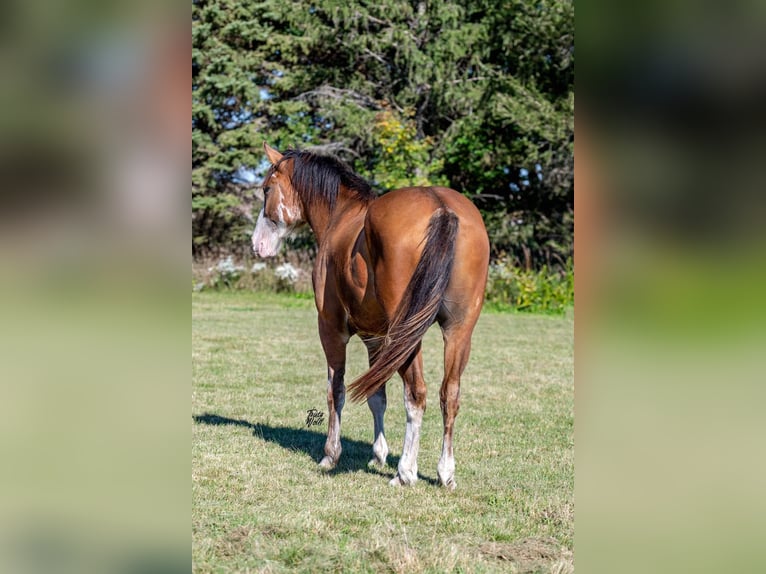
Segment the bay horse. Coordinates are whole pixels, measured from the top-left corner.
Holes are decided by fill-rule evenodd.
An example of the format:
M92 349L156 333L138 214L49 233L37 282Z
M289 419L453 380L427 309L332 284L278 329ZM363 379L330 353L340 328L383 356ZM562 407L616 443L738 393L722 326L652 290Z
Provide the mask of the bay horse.
M427 399L420 342L434 321L441 327L444 343L444 376L439 394L444 428L442 451L437 470L440 484L452 490L456 487L453 447L453 429L460 402L460 380L469 358L472 333L483 305L489 258L489 241L481 215L471 201L457 191L443 187L408 187L377 196L370 185L337 158L294 149L281 153L264 143L264 150L271 164L263 183L264 202L252 238L253 249L260 258L276 255L283 239L302 224L308 224L317 238L318 250L312 276L320 338L328 366L328 432L320 467L328 471L336 465L341 454L340 427L346 392L344 381L347 342L356 333L368 349L369 370L347 386L350 398L356 402L366 399L374 420L373 465L385 466L389 449L384 434L384 414L387 402L385 384L396 371L403 378L406 428L402 453L392 485L411 485L417 481L420 429Z

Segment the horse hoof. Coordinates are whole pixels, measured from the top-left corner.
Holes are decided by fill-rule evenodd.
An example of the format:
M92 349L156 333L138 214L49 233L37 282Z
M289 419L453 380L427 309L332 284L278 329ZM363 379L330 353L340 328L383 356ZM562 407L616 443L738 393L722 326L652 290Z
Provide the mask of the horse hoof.
M368 468L378 469L386 467L387 463L376 458L372 458L368 463Z
M416 477L410 480L404 480L398 472L397 474L389 483L389 485L394 486L410 486L414 485L417 480Z
M446 482L440 481L441 486L447 490L452 491L456 490L456 481L453 479L451 479Z
M328 471L332 470L335 466L335 464L331 458L327 456L325 456L319 464L319 466L320 470L324 471Z

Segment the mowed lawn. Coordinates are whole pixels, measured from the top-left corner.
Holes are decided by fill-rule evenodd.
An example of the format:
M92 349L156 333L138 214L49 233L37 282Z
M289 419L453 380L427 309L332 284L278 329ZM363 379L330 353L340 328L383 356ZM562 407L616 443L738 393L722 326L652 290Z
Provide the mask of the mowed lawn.
M472 356L462 380L461 407L455 430L456 490L450 493L436 485L436 468L441 449L442 425L438 394L443 369L441 332L435 325L423 341L428 399L421 437L418 484L408 488L389 487L401 452L405 419L400 378L389 381L385 431L391 452L386 470L367 469L371 457L372 417L366 404L346 403L342 420L343 453L338 468L327 474L318 469L326 432L326 367L317 333L314 302L278 295L201 292L192 296L192 551L194 572L572 572L574 523L573 314L562 317L484 312L474 333ZM366 368L366 351L356 337L348 345L347 383ZM306 427L306 411L313 408L325 413L323 425Z

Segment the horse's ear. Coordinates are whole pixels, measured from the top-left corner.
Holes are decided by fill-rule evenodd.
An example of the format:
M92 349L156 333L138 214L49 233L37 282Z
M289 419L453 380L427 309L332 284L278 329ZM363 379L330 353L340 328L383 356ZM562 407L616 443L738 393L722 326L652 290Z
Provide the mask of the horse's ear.
M264 141L263 147L266 154L268 158L272 165L275 165L282 159L283 155L279 152L271 147Z

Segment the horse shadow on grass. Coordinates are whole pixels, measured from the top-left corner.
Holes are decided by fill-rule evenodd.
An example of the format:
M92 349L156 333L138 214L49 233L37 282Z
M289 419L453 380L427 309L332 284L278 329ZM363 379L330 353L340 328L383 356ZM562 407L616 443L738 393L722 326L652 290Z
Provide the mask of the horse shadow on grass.
M326 434L304 428L297 428L276 426L260 423L255 423L242 419L235 419L210 413L192 416L195 423L216 426L236 426L250 429L256 438L279 445L283 448L292 451L299 451L308 455L316 465L324 455L323 449L326 438ZM367 465L372 456L372 443L341 437L342 453L338 465L327 474L331 475L360 471L391 478L395 475L400 457L389 454L387 466L382 468ZM432 485L439 484L434 478L424 476L418 473L420 479Z

